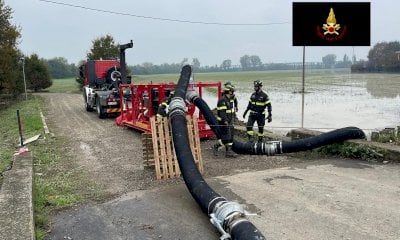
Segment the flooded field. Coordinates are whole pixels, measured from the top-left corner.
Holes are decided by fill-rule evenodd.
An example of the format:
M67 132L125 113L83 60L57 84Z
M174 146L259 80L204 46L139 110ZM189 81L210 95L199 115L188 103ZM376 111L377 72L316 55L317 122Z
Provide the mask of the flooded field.
M371 131L391 127L400 126L400 74L351 74L348 70L328 71L306 71L305 78L304 110L303 127L323 131L350 126L362 128L368 135ZM302 72L264 72L265 76L258 76L264 83L264 89L271 99L273 110L273 121L265 127L273 132L284 133L291 129L301 127L302 123ZM237 82L233 74L230 79L236 86L237 90L236 94L239 100L239 109L238 118L243 120L242 116L253 90L252 83L253 79L247 79L240 77ZM216 104L216 100L209 96L204 96L207 102ZM213 109L213 104L209 104Z

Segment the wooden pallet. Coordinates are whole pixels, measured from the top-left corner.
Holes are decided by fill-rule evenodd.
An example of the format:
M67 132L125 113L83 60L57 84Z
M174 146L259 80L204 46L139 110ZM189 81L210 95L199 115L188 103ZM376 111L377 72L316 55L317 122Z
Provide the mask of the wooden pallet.
M170 124L167 117L157 121L153 116L150 120L152 130L151 134L143 134L142 137L143 145L144 165L148 167L153 167L154 165L157 179L165 179L177 177L181 175L177 158L175 152ZM202 158L197 118L193 119L188 116L187 119L187 123L189 138L189 142L195 162L201 174L203 174L204 170Z
M145 132L140 136L142 136L143 154L143 159L144 159L143 163L145 167L154 167L155 164L154 159L153 145L152 138L152 134L149 132Z

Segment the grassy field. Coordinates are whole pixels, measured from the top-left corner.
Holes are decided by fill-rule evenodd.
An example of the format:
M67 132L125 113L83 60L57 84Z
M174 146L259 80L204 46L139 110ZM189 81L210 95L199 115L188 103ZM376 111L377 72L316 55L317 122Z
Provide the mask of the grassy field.
M75 78L67 78L65 79L55 79L53 80L53 84L50 88L46 89L48 92L55 93L80 93L79 86L75 80Z
M194 73L193 75L196 82L219 82L217 81L225 82L230 81L236 84L246 84L258 79L273 85L274 84L278 84L284 82L295 82L301 84L302 76L302 71L260 71L258 72L231 72L209 73ZM174 74L165 74L143 75L134 75L132 79L132 83L159 83L163 82L168 83L172 82L175 83L179 80L179 73ZM78 85L75 80L75 78L68 78L64 79L54 79L51 87L45 90L54 93L78 93L79 91ZM328 81L332 77L332 73L337 74L349 74L349 69L337 69L335 70L318 70L306 71L307 77L307 81L311 80L316 83L318 78L319 79L323 78Z
M268 82L277 82L289 80L295 78L301 78L301 72L297 71L260 71L258 72L231 72L209 73L194 73L194 78L196 82L214 82L219 81L223 82L230 81L236 83L246 83L251 82L257 79ZM133 77L133 82L145 83L154 82L156 83L161 82L172 82L176 83L179 77L179 74L167 74L163 75L141 75Z

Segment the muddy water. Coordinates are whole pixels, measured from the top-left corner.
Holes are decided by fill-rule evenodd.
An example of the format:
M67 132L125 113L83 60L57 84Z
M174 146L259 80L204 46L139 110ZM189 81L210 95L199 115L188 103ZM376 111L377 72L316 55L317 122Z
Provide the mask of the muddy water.
M333 72L331 73L315 74L306 75L305 79L304 110L303 127L323 131L350 126L358 127L362 129L369 135L371 131L382 129L386 127L393 127L400 126L400 74L359 74L341 73L337 74ZM300 93L302 80L301 77L286 77L280 81L268 82L264 81L264 89L269 96L273 107L273 121L265 126L266 128L277 133L284 133L302 126L302 94ZM252 81L246 82L236 83L237 90L236 94L239 100L239 110L238 117L243 120L242 115L253 89ZM211 108L216 107L216 98L206 94L203 98L208 102Z

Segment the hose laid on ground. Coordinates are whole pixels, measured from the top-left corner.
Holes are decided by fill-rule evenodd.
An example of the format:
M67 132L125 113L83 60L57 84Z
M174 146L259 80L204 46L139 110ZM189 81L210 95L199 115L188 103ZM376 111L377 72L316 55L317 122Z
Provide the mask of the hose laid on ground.
M312 149L350 139L358 139L365 138L365 133L360 129L356 127L348 127L344 128L338 129L329 132L320 134L320 135L290 142L274 141L259 143L252 143L250 142L244 143L233 140L232 150L238 154L263 155L271 156L277 154L288 153L311 150ZM205 101L198 96L194 91L187 94L187 100L193 103L200 110L209 126L214 132L219 139L221 139L221 132L218 125L217 120Z
M247 240L263 240L265 238L255 226L250 222L246 218L245 212L243 208L239 203L229 201L214 191L205 181L198 170L196 165L190 148L188 134L186 119L186 107L185 98L191 73L191 67L187 65L182 68L180 77L176 87L174 96L169 105L169 118L171 122L173 139L176 154L182 175L188 189L193 197L200 206L203 212L206 212L210 217L210 221L218 230L222 235L220 239ZM218 132L217 128L215 131Z

